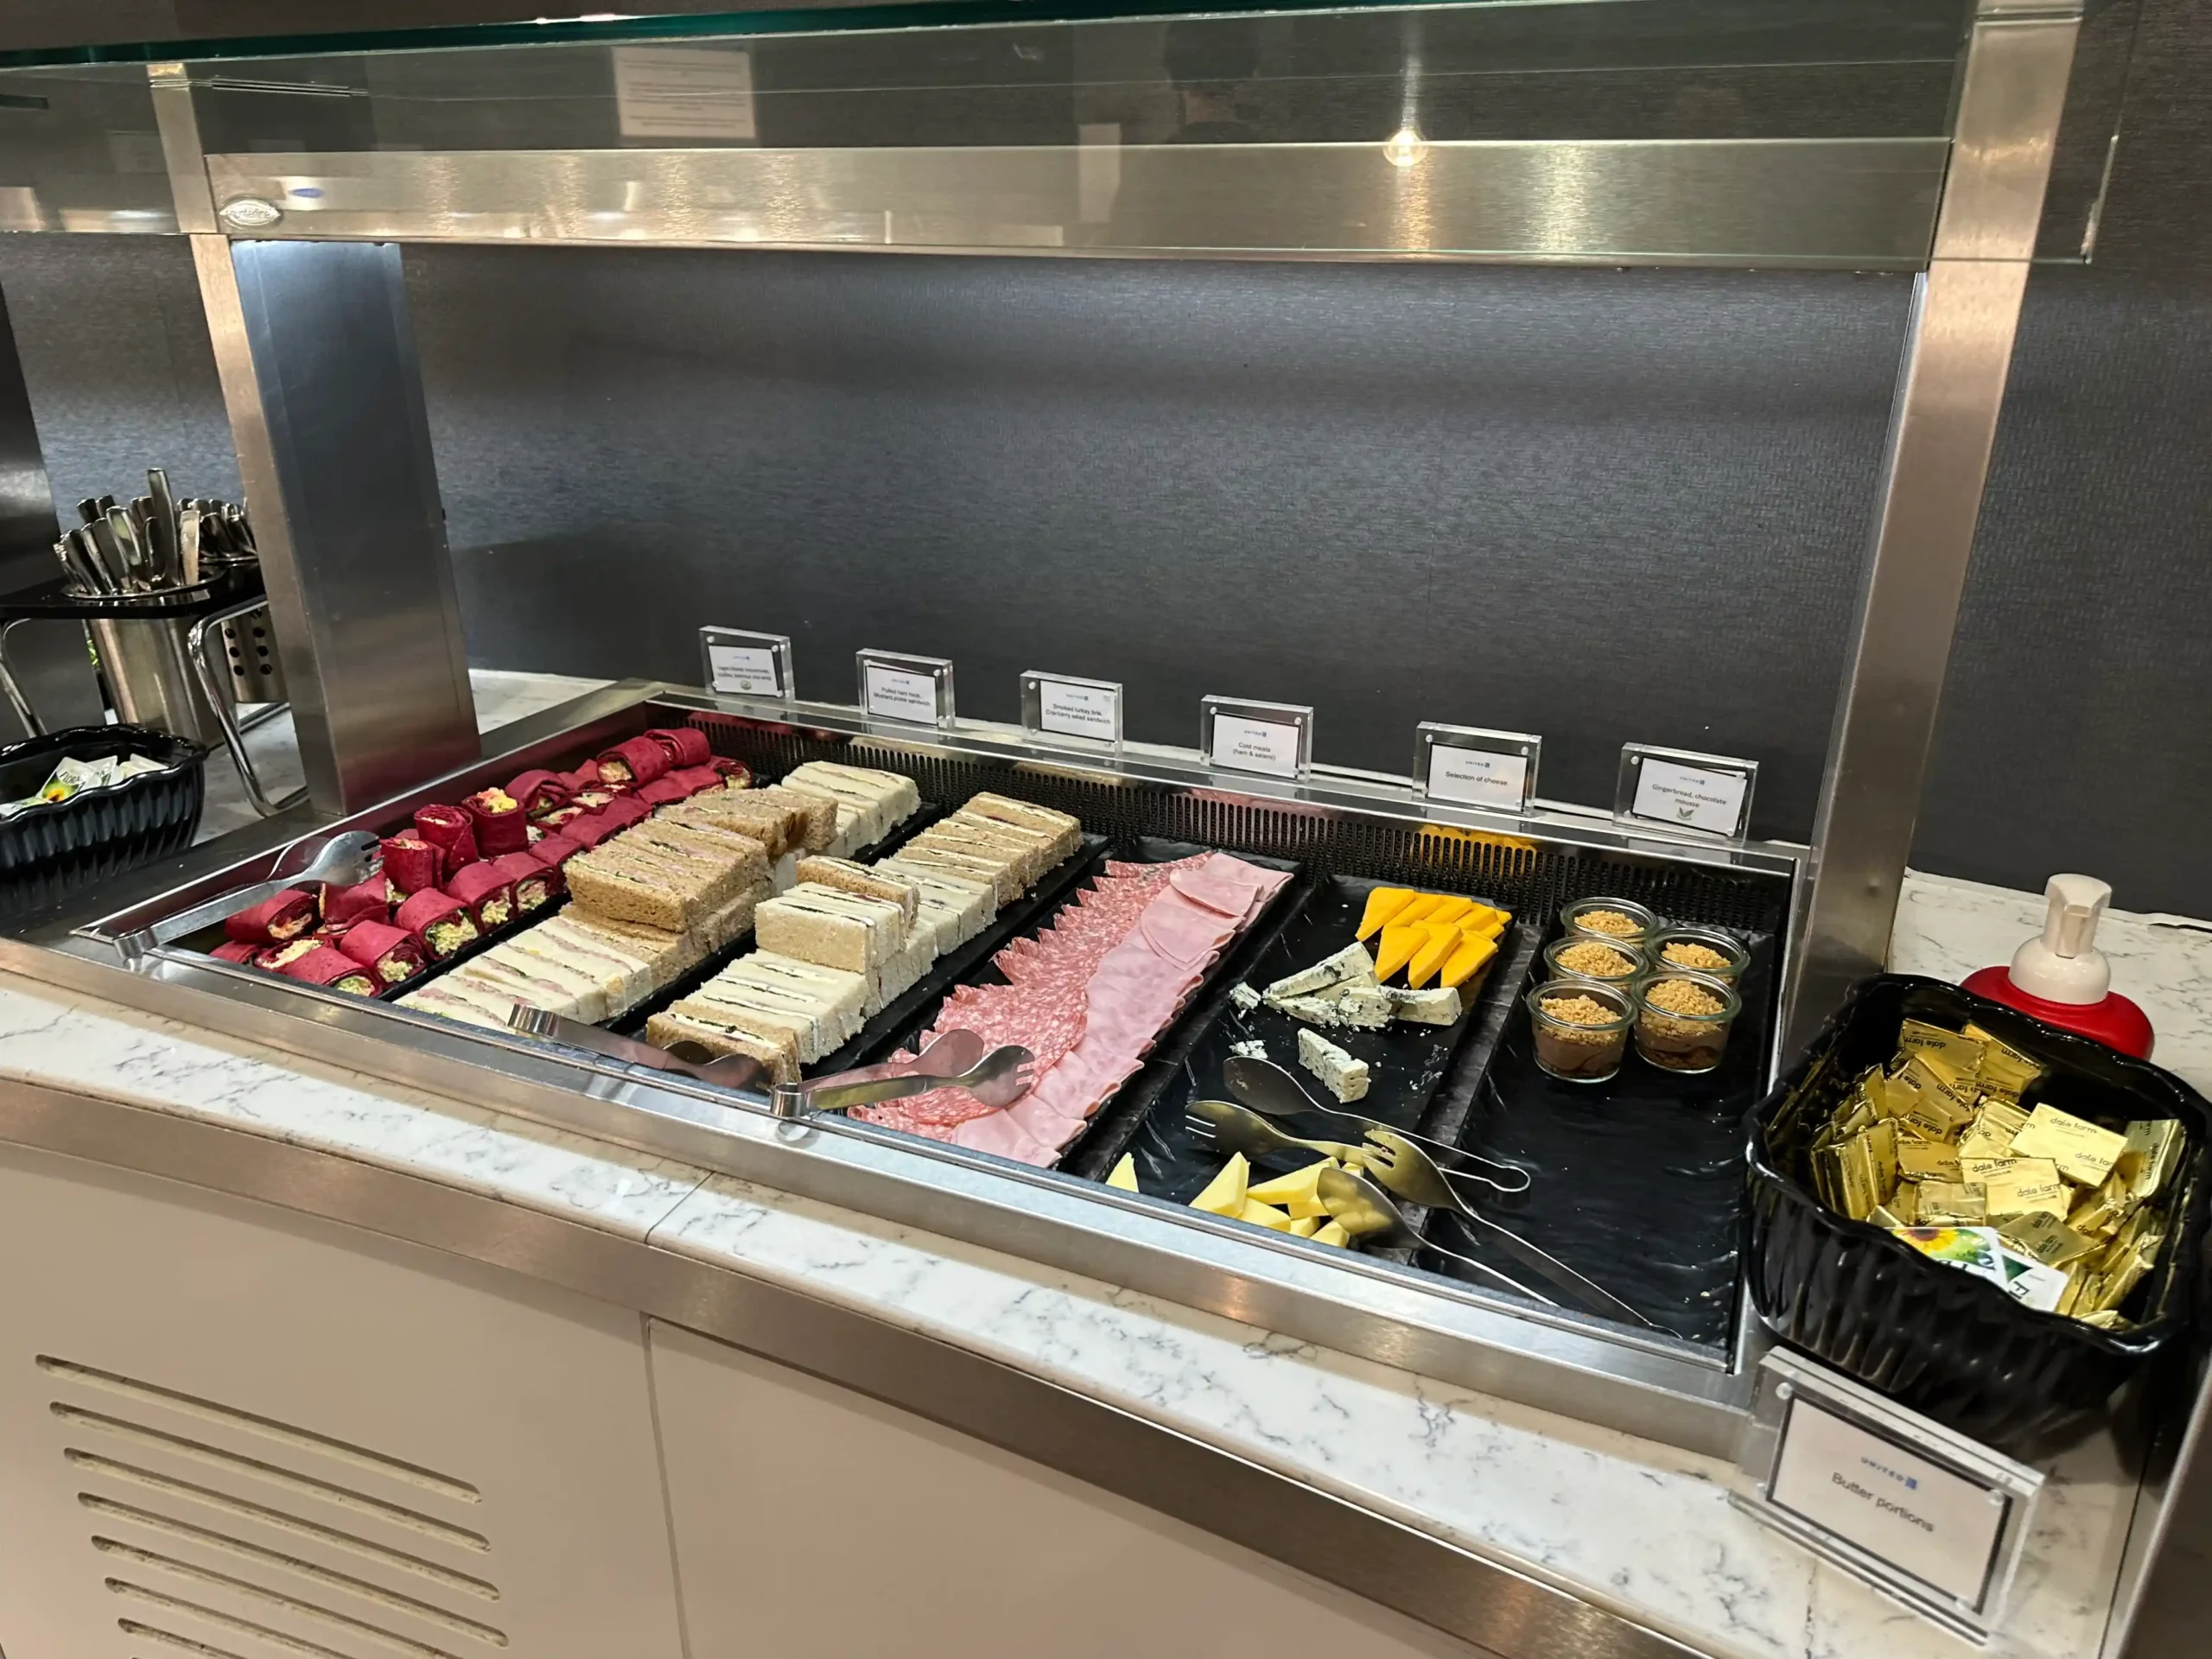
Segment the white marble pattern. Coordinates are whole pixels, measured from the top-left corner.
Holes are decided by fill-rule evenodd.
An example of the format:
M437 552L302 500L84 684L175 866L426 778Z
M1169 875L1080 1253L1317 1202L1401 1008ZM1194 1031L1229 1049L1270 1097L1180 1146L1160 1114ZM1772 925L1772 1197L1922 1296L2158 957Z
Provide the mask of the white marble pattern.
M281 1058L225 1038L0 976L0 1076L189 1116L417 1174L639 1239L704 1179L705 1171L673 1160L658 1159L286 1055Z
M2152 1020L2156 1036L2153 1060L2212 1095L2212 923L2110 910L2101 921L2096 943L2111 963L2113 988L2138 1002ZM1891 969L1960 982L1981 967L2006 964L2022 941L2041 931L2045 909L2044 897L1955 879L1909 872L1892 930Z

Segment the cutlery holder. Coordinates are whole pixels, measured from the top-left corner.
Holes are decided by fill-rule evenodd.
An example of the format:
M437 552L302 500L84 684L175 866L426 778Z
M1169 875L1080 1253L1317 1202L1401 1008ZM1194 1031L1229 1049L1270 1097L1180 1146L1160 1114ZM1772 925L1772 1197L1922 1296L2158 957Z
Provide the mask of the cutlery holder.
M85 625L118 719L127 723L170 732L205 748L225 741L220 716L210 702L190 662L190 638L194 624L188 615L141 619L107 617L89 618Z

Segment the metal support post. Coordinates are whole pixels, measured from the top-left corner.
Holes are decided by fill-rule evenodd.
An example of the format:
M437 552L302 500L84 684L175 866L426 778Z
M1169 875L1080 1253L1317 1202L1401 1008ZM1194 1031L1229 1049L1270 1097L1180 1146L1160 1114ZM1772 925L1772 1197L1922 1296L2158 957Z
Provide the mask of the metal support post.
M1931 265L1917 280L1882 478L1880 505L1835 716L1814 833L1811 887L1789 984L1785 1031L1792 1050L1808 1038L1853 981L1883 967L1918 814L1930 747L2079 25L2080 9L1985 0L1971 41Z

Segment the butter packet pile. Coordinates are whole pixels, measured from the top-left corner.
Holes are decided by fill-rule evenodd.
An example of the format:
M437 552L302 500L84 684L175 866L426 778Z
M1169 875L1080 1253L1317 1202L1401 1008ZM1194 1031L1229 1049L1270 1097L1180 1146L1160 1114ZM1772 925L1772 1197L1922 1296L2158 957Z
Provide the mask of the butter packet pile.
M2145 1119L2116 1133L2044 1103L2024 1110L2021 1098L2044 1072L2037 1064L1971 1023L1961 1033L1910 1019L1903 1023L1896 1059L1863 1074L1813 1142L1810 1156L1815 1190L1831 1210L1884 1228L1924 1254L1996 1282L2022 1303L2110 1332L2129 1328L2117 1310L2155 1263L2170 1231L2171 1191L2186 1141L2177 1121Z

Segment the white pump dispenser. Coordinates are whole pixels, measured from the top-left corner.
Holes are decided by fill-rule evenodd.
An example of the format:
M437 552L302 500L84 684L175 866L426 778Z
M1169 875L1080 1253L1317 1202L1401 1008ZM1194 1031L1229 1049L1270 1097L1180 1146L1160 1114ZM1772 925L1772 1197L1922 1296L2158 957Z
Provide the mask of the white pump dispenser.
M2086 874L2063 874L2052 876L2046 886L2047 913L2043 934L2023 944L2012 959L2009 971L2012 983L2022 991L2052 1002L2085 1006L2102 1001L2110 988L2109 963L2093 944L2096 928L2113 893L2109 884Z

